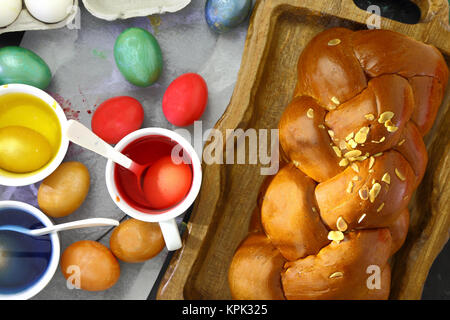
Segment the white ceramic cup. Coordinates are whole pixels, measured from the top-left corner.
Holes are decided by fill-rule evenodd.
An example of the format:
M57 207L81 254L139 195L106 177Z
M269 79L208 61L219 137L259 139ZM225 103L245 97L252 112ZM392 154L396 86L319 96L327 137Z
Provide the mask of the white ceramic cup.
M114 177L114 169L116 165L109 159L106 166L106 182L108 191L112 199L121 210L128 215L134 218L142 221L159 223L167 247L169 251L177 250L182 247L182 244L178 227L175 220L176 217L184 213L194 202L200 190L202 178L202 174L201 163L198 156L190 143L180 135L173 131L162 128L144 128L131 133L124 137L115 147L116 150L121 152L128 145L139 138L153 136L162 136L170 139L181 146L190 157L193 174L193 179L191 188L186 197L178 204L162 213L156 213L154 214L142 212L132 207L121 198L116 185Z
M59 264L60 254L60 243L58 234L56 232L49 235L52 245L52 252L50 261L45 272L35 284L20 292L12 294L0 294L0 300L21 300L30 299L44 289L53 277ZM52 221L43 213L38 209L26 203L15 201L0 201L0 215L2 210L9 209L15 209L29 213L38 219L45 227L49 227L53 226Z
M60 146L55 156L51 161L44 169L36 171L36 173L26 174L19 174L12 176L7 176L0 174L0 185L11 186L23 186L32 184L40 181L44 179L56 170L63 160L67 152L69 141L62 133L67 124L67 119L64 112L55 99L45 92L35 87L23 84L8 84L0 86L0 96L9 93L23 93L32 95L40 99L49 105L51 110L53 110L59 121L61 129L61 141Z

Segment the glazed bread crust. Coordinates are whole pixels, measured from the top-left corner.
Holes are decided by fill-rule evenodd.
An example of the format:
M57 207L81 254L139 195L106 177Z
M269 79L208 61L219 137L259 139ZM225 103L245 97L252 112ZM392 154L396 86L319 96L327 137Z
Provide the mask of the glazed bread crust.
M390 267L388 260L404 243L408 230L409 220L408 203L424 175L427 162L427 152L422 138L431 128L442 100L448 77L448 68L440 52L435 48L395 32L384 30L352 31L341 27L324 31L313 38L300 55L298 66L298 80L291 103L287 106L279 122L281 152L287 161L276 175L267 179L262 186L247 238L239 245L231 263L228 276L233 299L388 299L390 287ZM378 273L378 285L369 285L371 272Z

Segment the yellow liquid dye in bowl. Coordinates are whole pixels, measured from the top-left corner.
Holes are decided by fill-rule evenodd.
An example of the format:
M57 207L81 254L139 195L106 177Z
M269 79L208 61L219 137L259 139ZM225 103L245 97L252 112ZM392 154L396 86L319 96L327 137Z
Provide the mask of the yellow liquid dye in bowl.
M39 98L29 94L19 93L8 93L0 96L0 128L12 126L20 126L29 128L38 132L47 139L51 147L52 153L52 157L46 165L36 171L22 174L9 172L0 168L0 175L7 177L16 177L18 178L33 175L47 167L52 161L58 152L61 144L62 130L57 116L54 110L54 107L50 106L45 102Z

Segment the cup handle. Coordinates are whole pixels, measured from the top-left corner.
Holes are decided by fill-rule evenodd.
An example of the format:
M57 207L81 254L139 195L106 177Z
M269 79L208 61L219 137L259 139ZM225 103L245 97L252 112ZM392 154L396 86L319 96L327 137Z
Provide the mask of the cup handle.
M160 227L166 244L168 250L170 251L174 251L180 249L182 246L182 242L180 236L179 230L176 222L175 219L170 219L172 220L168 220L159 222Z

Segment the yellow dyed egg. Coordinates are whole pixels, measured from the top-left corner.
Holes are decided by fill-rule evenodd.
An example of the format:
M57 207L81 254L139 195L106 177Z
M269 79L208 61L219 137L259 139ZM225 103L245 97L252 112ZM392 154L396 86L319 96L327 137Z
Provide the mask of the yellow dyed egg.
M10 126L8 127L0 128L0 168L13 173L24 173L36 171L46 165L52 157L52 149L47 139L38 132L28 128L19 126Z

